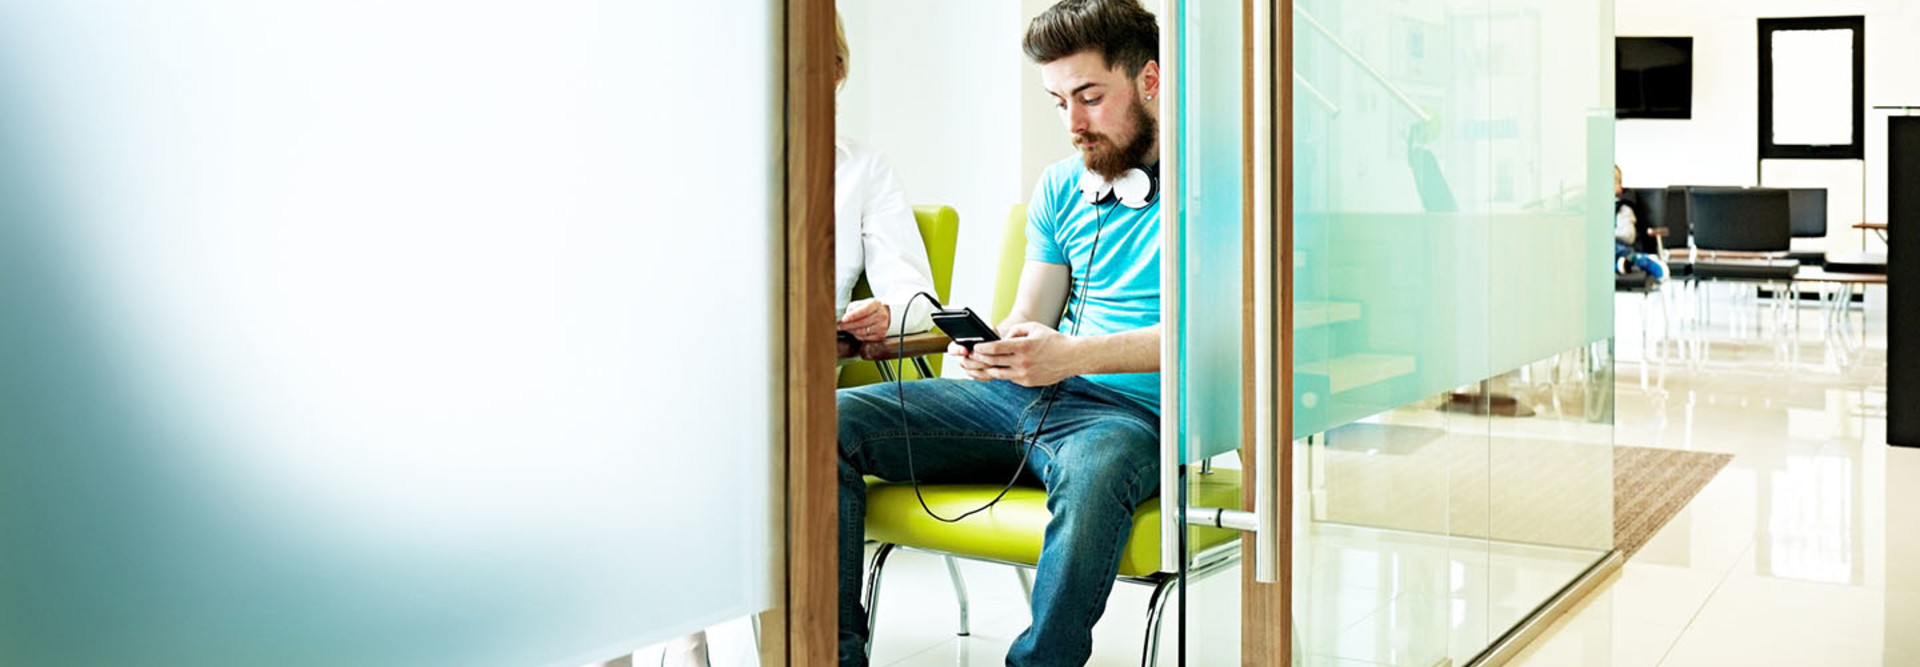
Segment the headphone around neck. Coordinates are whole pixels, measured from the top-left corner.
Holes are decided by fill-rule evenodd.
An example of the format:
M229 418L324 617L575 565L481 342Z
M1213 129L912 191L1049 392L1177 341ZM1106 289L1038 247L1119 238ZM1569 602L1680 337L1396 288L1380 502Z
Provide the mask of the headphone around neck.
M1083 173L1079 185L1086 202L1094 206L1116 201L1121 205L1134 209L1142 209L1154 202L1158 195L1158 183L1156 174L1135 166L1125 171L1117 179L1110 181L1090 171Z

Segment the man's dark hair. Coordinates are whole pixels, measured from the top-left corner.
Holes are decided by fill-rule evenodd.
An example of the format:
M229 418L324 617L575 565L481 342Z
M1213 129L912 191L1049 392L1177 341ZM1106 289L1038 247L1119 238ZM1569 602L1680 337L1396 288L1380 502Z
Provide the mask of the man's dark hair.
M1101 53L1108 67L1121 66L1128 77L1136 77L1147 62L1157 59L1159 30L1154 16L1136 0L1061 0L1030 22L1023 44L1026 55L1039 64L1044 64L1090 50Z

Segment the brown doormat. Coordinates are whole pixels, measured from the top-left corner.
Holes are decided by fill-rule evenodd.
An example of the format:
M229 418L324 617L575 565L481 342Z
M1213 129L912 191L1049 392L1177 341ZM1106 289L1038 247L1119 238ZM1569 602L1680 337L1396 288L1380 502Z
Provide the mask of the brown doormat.
M1687 505L1733 458L1732 454L1628 446L1615 446L1614 451L1614 509L1615 547L1624 558L1629 558Z

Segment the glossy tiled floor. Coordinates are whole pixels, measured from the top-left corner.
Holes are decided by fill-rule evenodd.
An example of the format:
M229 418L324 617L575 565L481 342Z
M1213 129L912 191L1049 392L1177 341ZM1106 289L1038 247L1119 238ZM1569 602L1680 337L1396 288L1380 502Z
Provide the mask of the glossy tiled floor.
M1617 307L1615 441L1624 444L1734 453L1731 465L1629 562L1607 587L1562 619L1513 664L1527 667L1753 665L1920 665L1920 612L1920 450L1884 446L1884 292L1852 311L1852 332L1845 338L1828 331L1817 308L1808 303L1796 328L1787 314L1722 294L1703 310L1698 303L1623 295ZM1310 536L1295 554L1317 573L1297 593L1303 613L1302 664L1340 666L1458 664L1591 561L1591 552L1319 525L1296 533ZM1028 618L1018 581L1009 567L962 563L971 592L971 637L956 637L958 613L945 569L936 557L910 552L896 555L885 585L874 665L997 665ZM1237 664L1237 569L1197 582L1188 597L1189 665ZM1148 589L1121 585L1095 633L1095 665L1139 665ZM752 665L745 622L715 632L714 666ZM1161 664L1173 664L1174 636L1167 632ZM635 665L659 665L656 651L637 653Z
M1643 309L1637 297L1624 297L1618 308L1618 438L1620 443L1734 453L1731 465L1627 564L1613 585L1568 617L1516 664L1528 667L1686 667L1716 665L1920 666L1920 454L1920 450L1885 446L1885 349L1884 292L1876 289L1853 315L1852 337L1844 341L1823 331L1821 317L1807 310L1797 331L1771 323L1765 309L1715 302L1712 326L1664 328L1658 300Z

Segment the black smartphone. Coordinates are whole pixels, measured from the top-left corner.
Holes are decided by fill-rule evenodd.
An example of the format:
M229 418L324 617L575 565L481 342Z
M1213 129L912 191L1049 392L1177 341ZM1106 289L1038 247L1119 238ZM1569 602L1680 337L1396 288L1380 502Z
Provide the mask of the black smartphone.
M971 352L975 344L999 340L996 331L967 307L941 309L930 316L937 327L951 339Z

